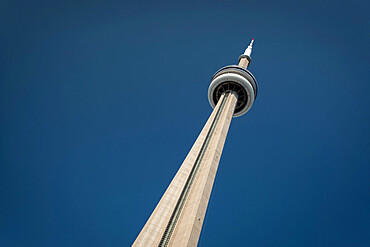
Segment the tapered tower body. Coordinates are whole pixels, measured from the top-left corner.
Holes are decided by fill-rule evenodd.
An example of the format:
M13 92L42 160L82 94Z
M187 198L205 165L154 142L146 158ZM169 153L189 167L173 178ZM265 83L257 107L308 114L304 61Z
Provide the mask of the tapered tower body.
M239 58L239 64L225 67L217 71L212 78L208 91L208 98L211 105L214 109L205 125L186 158L135 241L132 246L139 247L170 246L174 247L197 246L213 184L226 137L232 118L245 114L251 107L257 95L257 81L247 69L251 61L252 41L245 52Z

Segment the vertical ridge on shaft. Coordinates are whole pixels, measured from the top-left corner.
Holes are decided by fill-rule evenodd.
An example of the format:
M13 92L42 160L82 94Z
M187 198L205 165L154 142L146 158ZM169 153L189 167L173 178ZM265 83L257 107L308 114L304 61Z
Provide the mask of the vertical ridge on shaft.
M230 92L226 92L222 100L221 104L218 110L209 130L203 143L190 173L188 178L182 191L179 199L177 202L174 210L167 225L163 235L158 246L161 247L167 247L172 234L175 227L184 205L192 184L194 180L207 147L217 123L220 116L224 107Z

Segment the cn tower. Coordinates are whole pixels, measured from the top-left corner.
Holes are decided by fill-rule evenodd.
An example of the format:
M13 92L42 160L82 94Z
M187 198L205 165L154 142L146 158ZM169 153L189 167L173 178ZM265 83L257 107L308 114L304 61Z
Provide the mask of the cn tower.
M253 39L245 51L239 58L238 66L232 65L221 68L213 76L208 91L208 101L214 109L190 151L170 184L151 215L133 244L136 247L162 247L169 246L174 247L197 246L208 203L211 193L219 162L232 117L242 116L250 110L257 96L257 80L247 68L251 62Z

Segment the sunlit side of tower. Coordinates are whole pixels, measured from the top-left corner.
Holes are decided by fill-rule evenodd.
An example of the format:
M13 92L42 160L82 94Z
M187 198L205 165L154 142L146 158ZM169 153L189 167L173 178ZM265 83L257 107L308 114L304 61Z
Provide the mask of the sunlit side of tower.
M188 246L197 246L208 203L224 144L232 117L237 117L245 114L252 106L257 95L257 82L253 75L247 69L251 61L252 46L254 41L253 39L245 51L239 58L239 64L223 67L214 74L208 90L208 98L211 105L214 109L205 125L190 151L170 184L148 220L133 244L134 247L169 246L177 247Z

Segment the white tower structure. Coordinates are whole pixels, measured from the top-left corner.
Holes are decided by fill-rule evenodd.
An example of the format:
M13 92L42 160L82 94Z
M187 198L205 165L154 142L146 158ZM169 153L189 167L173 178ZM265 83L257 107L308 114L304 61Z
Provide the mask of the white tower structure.
M232 117L237 117L245 114L252 107L257 95L257 80L247 68L251 62L253 39L245 51L239 58L239 64L223 67L213 75L208 91L208 98L211 105L214 109L205 125L186 158L138 236L133 244L134 247L170 246L174 247L197 246L208 203L224 144Z

